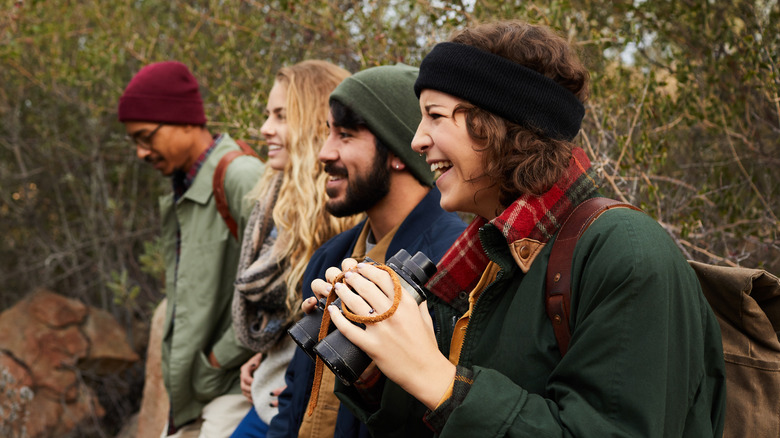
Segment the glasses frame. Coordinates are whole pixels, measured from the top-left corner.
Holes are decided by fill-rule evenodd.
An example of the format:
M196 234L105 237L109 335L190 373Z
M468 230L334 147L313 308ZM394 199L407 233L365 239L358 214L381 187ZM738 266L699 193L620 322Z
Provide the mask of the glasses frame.
M152 130L149 134L143 135L139 134L145 130L140 130L131 134L127 134L125 137L131 144L142 149L147 150L152 150L152 140L154 136L162 126L166 124L158 124L158 126Z

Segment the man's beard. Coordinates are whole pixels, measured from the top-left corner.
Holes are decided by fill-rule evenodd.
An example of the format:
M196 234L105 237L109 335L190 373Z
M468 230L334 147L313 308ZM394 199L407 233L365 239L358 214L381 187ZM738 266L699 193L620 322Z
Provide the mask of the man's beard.
M371 167L366 175L355 175L352 180L347 179L348 183L346 193L343 201L328 200L325 207L330 214L337 217L344 217L364 212L371 208L387 195L390 189L390 171L387 165L387 156L377 153ZM345 178L349 177L344 167L336 167L330 163L325 165L325 171L329 174Z

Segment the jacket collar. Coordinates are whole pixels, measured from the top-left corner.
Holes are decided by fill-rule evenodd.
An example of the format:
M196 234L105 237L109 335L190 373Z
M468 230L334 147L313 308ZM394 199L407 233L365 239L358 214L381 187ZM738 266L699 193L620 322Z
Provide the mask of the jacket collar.
M229 151L238 147L229 135L225 133L220 135L217 139L213 149L210 154L200 168L191 185L176 203L178 203L185 199L201 204L206 204L212 195L213 189L213 176L217 165L222 156Z
M523 194L496 218L490 221L477 217L459 237L438 264L438 273L426 284L432 293L459 309L468 307L468 303L461 302L475 286L488 263L491 251L498 251L500 245L508 245L514 260L523 271L527 272L536 256L557 231L562 223L576 205L594 195L598 187L594 177L595 173L584 151L574 147L569 167L566 172L549 191L539 196Z
M401 224L389 246L386 259L395 254L402 248L406 248L423 234L428 227L434 225L435 221L439 219L439 215L447 214L440 206L441 192L434 186L407 216ZM432 212L438 212L437 216L433 217Z

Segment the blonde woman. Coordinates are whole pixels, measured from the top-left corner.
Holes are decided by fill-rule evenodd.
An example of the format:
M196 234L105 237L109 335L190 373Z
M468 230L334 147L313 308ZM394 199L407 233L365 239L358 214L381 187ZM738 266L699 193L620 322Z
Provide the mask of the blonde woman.
M267 170L249 196L255 203L244 234L233 302L233 324L238 340L258 353L241 367L241 390L255 404L234 433L234 437L265 437L266 426L278 409L271 405L271 391L284 385L284 371L294 352L294 343L284 332L300 315L302 277L309 258L319 246L333 236L355 225L358 217L336 218L325 211L327 175L318 159L318 152L327 135L328 98L331 91L350 73L326 61L310 60L280 69L270 92L265 112L266 120L261 129L269 148Z

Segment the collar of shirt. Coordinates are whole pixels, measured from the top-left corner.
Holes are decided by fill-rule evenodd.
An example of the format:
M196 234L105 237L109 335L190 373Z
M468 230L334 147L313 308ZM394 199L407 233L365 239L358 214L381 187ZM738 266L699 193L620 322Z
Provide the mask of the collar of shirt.
M370 220L367 220L356 242L351 258L361 261L367 256L376 262L384 264L389 257L386 253L395 235L400 227L400 223L392 229L379 241L375 242L371 246L370 241L376 241L371 230Z

